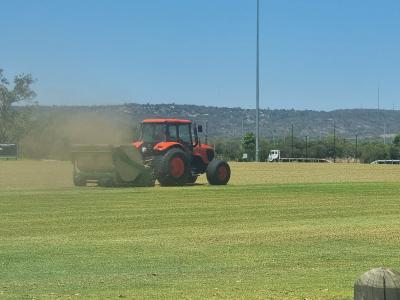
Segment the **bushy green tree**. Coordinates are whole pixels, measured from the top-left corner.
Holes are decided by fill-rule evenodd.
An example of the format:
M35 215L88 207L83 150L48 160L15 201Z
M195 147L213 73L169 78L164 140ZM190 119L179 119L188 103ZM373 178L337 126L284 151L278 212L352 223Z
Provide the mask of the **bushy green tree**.
M378 142L372 142L368 143L364 143L361 148L361 161L365 163L369 163L374 161L377 160L382 160L389 159L389 146Z
M244 153L247 153L249 162L250 161L252 161L256 158L255 157L256 139L254 133L249 133L245 134L241 141L241 143L242 149Z
M271 147L272 145L265 139L260 139L260 161L267 161L270 149L271 150L272 150Z
M17 141L22 135L27 126L27 118L26 114L19 111L15 108L15 104L31 104L36 94L31 88L31 86L34 81L30 74L24 74L15 76L13 80L13 86L11 86L9 80L5 77L2 69L0 69L0 142L4 143Z
M398 134L394 137L393 142L393 144L396 146L400 146L400 134Z
M400 158L400 147L395 145L391 145L389 149L389 158L393 160L399 160Z
M214 144L217 155L224 159L228 161L235 161L241 158L242 156L240 141L236 139L230 139L228 140L218 140L212 143L213 144Z

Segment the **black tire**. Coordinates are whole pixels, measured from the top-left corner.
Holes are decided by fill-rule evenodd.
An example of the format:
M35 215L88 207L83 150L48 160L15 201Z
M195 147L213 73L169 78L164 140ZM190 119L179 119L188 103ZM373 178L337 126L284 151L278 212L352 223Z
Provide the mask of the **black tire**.
M185 184L190 174L189 161L187 156L184 151L178 148L174 148L167 151L164 155L157 158L154 162L154 166L156 178L162 186L180 186ZM179 165L179 168L173 168L176 163Z
M73 177L73 182L75 186L86 186L86 179L83 177L75 174Z
M228 182L230 178L231 172L229 165L225 161L217 160L212 160L208 165L206 173L209 184L214 185L226 185Z

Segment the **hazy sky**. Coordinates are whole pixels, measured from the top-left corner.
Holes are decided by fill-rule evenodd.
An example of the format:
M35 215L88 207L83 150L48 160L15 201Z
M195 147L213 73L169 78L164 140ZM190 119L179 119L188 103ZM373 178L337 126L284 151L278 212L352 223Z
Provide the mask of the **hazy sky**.
M21 1L0 0L0 65L8 76L24 72L32 73L37 80L35 86L40 104L111 104L124 102L198 104L218 106L230 106L255 107L255 58L256 0L128 0L124 1L98 0L53 0ZM261 107L329 110L337 108L376 107L378 84L381 91L381 105L387 108L400 107L400 0L260 0L261 4Z

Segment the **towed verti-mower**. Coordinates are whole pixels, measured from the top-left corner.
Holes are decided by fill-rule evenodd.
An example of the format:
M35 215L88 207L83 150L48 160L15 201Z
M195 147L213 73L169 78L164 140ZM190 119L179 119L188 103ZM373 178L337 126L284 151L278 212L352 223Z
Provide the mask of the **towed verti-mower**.
M101 186L113 187L120 186L154 186L156 180L163 186L179 186L195 183L199 175L206 173L208 182L213 185L224 185L228 183L231 173L229 165L224 161L215 159L214 149L209 145L201 143L198 133L202 131L202 126L192 126L192 122L188 120L172 119L146 119L141 124L141 135L140 140L134 142L130 145L115 146L109 145L73 145L72 151L73 173L74 185L79 186L84 186L89 182L96 182Z

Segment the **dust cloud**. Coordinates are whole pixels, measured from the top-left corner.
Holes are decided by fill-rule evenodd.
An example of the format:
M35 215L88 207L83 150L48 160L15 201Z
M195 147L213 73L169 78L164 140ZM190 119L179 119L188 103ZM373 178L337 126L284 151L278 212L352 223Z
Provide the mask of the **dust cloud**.
M60 114L44 116L37 120L27 135L20 141L20 153L24 158L45 159L59 159L66 160L70 158L70 149L73 144L112 144L117 145L124 144L128 144L138 137L138 123L134 122L129 116L97 113L88 113Z
M130 130L115 120L110 120L97 116L74 116L61 127L60 134L68 139L71 144L125 144L131 142L133 137L129 138L131 134Z

